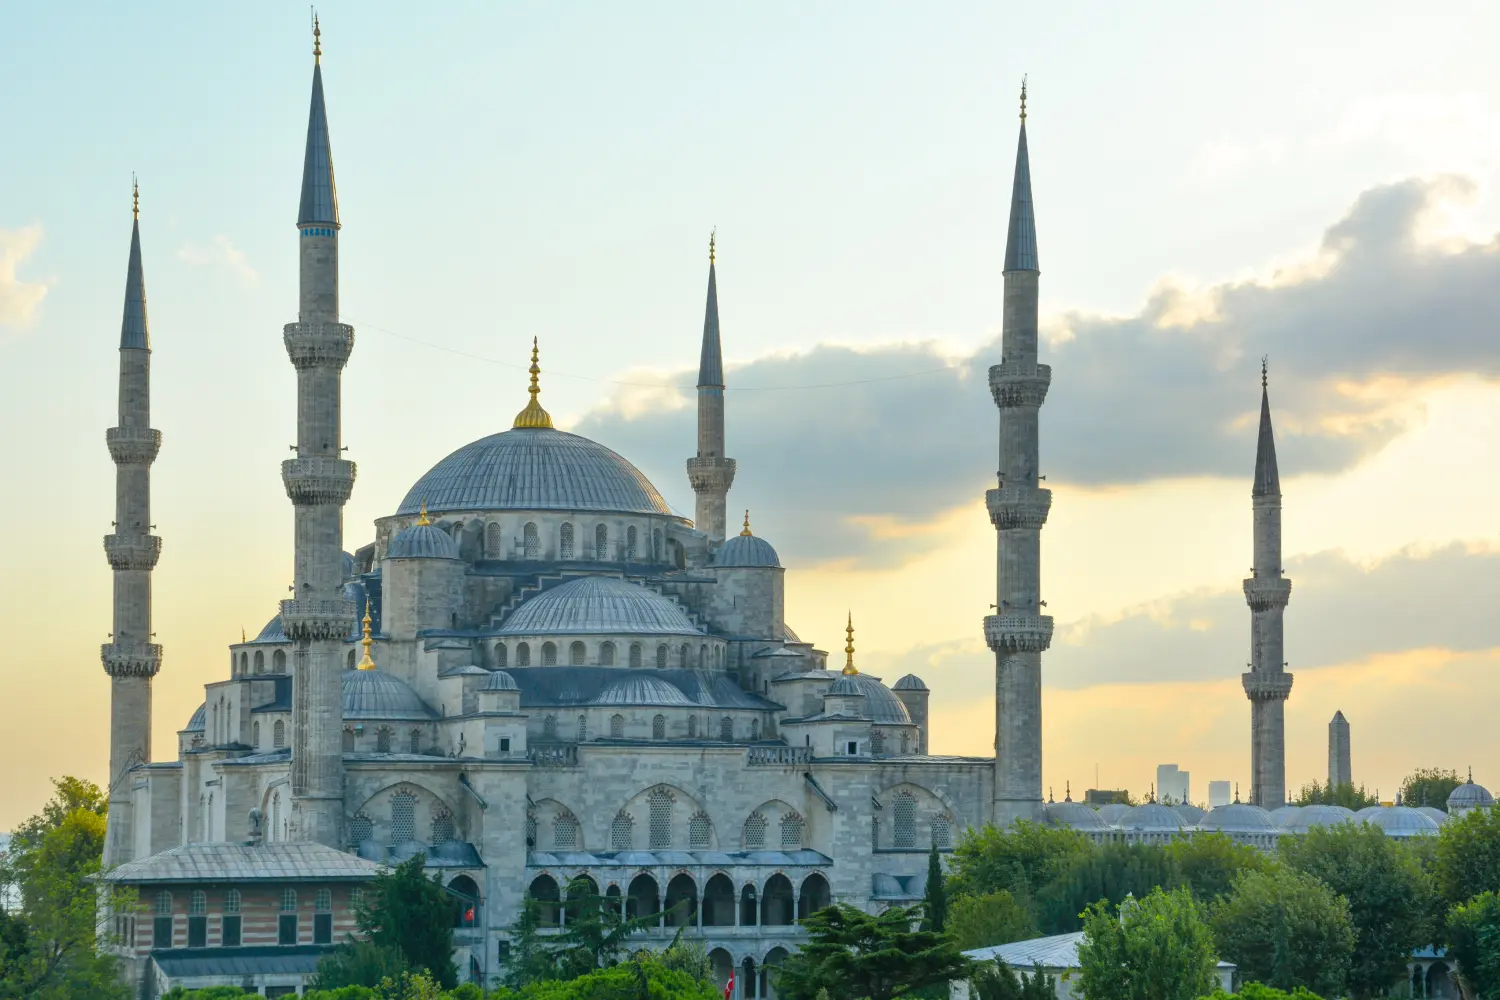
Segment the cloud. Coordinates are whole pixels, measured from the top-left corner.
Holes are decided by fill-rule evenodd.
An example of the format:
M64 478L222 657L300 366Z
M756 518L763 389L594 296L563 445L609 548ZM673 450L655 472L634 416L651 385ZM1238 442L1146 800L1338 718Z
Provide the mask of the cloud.
M1493 351L1493 318L1500 314L1500 240L1429 243L1421 239L1425 218L1474 191L1468 180L1448 177L1390 184L1365 191L1325 234L1316 258L1258 279L1195 287L1179 278L1165 277L1135 316L1106 317L1067 311L1054 318L1042 358L1053 366L1052 387L1041 418L1042 471L1052 480L1099 487L1186 476L1248 477L1253 464L1259 357L1269 353L1282 474L1342 472L1423 419L1416 400L1425 384L1462 373L1500 378L1500 353ZM727 449L740 462L732 502L772 513L782 543L805 559L831 558L861 549L895 559L904 545L926 545L917 534L891 540L893 523L920 523L970 502L993 480L997 416L986 386L986 368L1000 353L996 339L955 360L934 341L856 348L827 344L730 367ZM671 493L694 433L687 393L666 389L673 405L641 406L639 394L617 397L584 415L577 429L628 454ZM693 372L658 376L663 383L692 384ZM872 545L872 525L887 528L883 543Z
M17 267L30 256L39 244L42 236L42 227L34 225L15 230L0 229L0 326L23 326L29 323L47 292L46 283L21 281L17 276Z
M245 288L253 288L259 284L259 274L251 267L245 254L233 245L228 236L220 234L215 236L208 245L184 244L177 252L178 259L192 265L217 267L227 270Z

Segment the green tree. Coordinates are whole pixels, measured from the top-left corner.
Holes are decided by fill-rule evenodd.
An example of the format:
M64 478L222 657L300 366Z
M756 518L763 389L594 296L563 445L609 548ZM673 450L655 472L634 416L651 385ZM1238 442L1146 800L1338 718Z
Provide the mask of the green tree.
M960 839L949 862L952 874L948 888L953 895L981 895L1004 889L1029 908L1042 888L1054 879L1073 857L1090 853L1092 844L1078 831L1022 821L1012 826L1001 828L991 824L967 830Z
M451 990L457 983L457 970L452 959L455 903L441 883L439 874L429 878L424 875L425 855L418 853L392 870L381 872L364 887L355 906L355 920L362 934L378 947L399 951L413 971L426 970L440 987Z
M601 896L595 883L587 877L578 877L569 882L565 889L566 917L562 931L547 942L552 950L558 978L571 979L615 963L629 936L636 931L658 923L657 913L630 919L622 917L619 900Z
M1336 785L1329 783L1321 784L1315 780L1300 789L1297 799L1292 804L1301 806L1318 804L1342 806L1354 811L1379 804L1378 798L1372 794L1362 785L1357 788L1348 782Z
M1451 818L1442 827L1438 837L1434 870L1438 889L1449 904L1457 905L1482 892L1500 892L1500 809L1473 809L1458 818Z
M1244 983L1238 993L1227 993L1221 988L1217 988L1203 1000L1322 1000L1318 995L1300 987L1288 992L1256 982Z
M404 952L391 944L378 944L369 940L354 940L327 953L320 960L316 971L309 984L309 988L326 991L351 986L374 988L387 979L399 979L402 974L409 971L410 965Z
M1430 806L1446 811L1446 803L1451 792L1465 781L1456 771L1437 768L1423 768L1415 771L1404 780L1401 787L1401 797L1404 804L1415 807Z
M1084 920L1084 937L1079 947L1079 991L1091 1000L1194 1000L1212 990L1217 962L1211 932L1203 917L1203 909L1186 886L1168 892L1157 888L1140 901L1129 901L1119 910L1103 900L1089 907Z
M928 930L915 929L921 921L921 907L893 907L878 915L871 915L846 904L835 904L800 921L809 938L774 974L777 993L791 1000L812 1000L824 989L831 1000L889 1000L952 979L965 977L970 966L947 936Z
M1429 911L1424 903L1428 889L1418 859L1377 827L1366 824L1342 824L1333 828L1315 827L1303 836L1282 838L1279 845L1282 862L1317 879L1347 900L1356 938L1348 979L1349 992L1358 1000L1364 1000L1390 987L1405 975L1407 956L1432 938Z
M1452 908L1447 921L1446 936L1449 956L1457 962L1466 995L1490 998L1500 996L1500 895L1492 891L1482 893Z
M699 941L683 939L681 927L673 941L655 959L663 968L684 973L701 983L712 983L714 978L712 963L703 944Z
M624 962L568 981L552 980L533 983L505 996L505 1000L722 1000L722 993L715 985L697 980L687 973L668 968L646 954Z
M944 931L948 912L948 903L945 885L945 876L937 844L933 843L929 853L927 877L924 898L924 929L940 932Z
M1036 927L1031 912L1017 901L1008 891L1002 889L979 896L958 896L952 901L945 927L960 950L968 950L1028 939L1037 935Z
M527 892L524 896L516 919L509 929L509 951L502 974L503 982L512 989L518 989L528 984L557 978L557 965L551 949L539 933L541 926L541 903Z
M1075 931L1081 928L1083 911L1092 903L1103 900L1118 904L1131 894L1141 899L1159 887L1170 889L1180 884L1181 879L1166 848L1160 845L1111 842L1100 845L1092 851L1071 857L1066 867L1040 892L1036 905L1039 926L1043 934L1055 934Z
M1032 973L1018 972L1002 962L992 961L976 964L970 976L973 1000L1056 1000L1056 981L1039 968L1033 969Z
M1176 838L1165 848L1180 880L1191 888L1196 899L1206 905L1230 892L1235 878L1241 871L1268 871L1276 865L1275 861L1254 848L1236 843L1225 833L1200 833Z
M1219 954L1236 964L1241 975L1280 989L1304 988L1326 996L1342 996L1356 941L1347 901L1312 876L1287 868L1279 868L1270 872L1246 870L1234 882L1233 891L1213 908L1211 922Z

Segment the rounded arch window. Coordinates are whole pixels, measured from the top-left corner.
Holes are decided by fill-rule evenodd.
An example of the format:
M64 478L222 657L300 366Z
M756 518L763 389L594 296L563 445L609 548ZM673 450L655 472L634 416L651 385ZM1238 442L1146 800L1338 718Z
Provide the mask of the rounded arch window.
M530 666L530 649L529 644L525 642L520 642L516 649L516 664L520 667L525 667Z
M297 908L297 895L295 890L290 888L284 888L281 893L280 908L281 912L295 912Z
M625 721L623 715L616 713L611 716L610 721L610 738L619 739L623 738Z
M170 915L172 912L172 896L170 892L166 891L158 891L155 896L155 913L158 915Z
M657 669L666 669L668 664L668 646L665 644L659 644L656 653L656 665Z
M557 659L557 647L553 642L549 641L544 643L542 650L542 666L552 666L556 665Z
M544 717L543 724L543 738L554 741L557 737L557 720L555 716L550 714Z
M534 560L540 558L540 543L538 526L533 522L527 522L523 528L523 543L524 557L529 560Z
M607 525L601 523L596 526L595 531L595 556L597 560L604 560L608 558L608 530Z
M902 791L896 795L894 805L893 832L893 846L897 848L912 848L916 846L915 825L916 800L909 792Z
M351 648L348 652L346 659L348 669L354 669L356 666L356 659L355 650Z
M574 525L570 522L565 522L560 526L559 537L559 559L570 560L574 558Z
M615 646L613 642L609 641L601 642L599 659L600 665L611 666L615 665Z
M392 745L392 733L390 728L386 726L382 726L377 730L376 737L376 749L378 753L390 753Z
M248 653L241 652L239 659L240 663L240 672L243 674L249 672L249 660Z
M494 649L494 661L497 668L502 669L508 665L508 654L507 647L502 643L497 643Z
M286 654L284 650L278 649L273 652L272 659L272 672L278 674L284 674L286 671Z
M409 738L409 752L414 755L420 754L420 748L421 730L414 728L410 731Z
M640 643L631 643L629 650L629 666L633 668L638 668L642 666L642 648Z
M654 529L652 536L652 553L653 561L660 562L662 558L662 533L660 529Z
M286 745L285 738L285 725L284 720L277 719L273 726L273 748L281 748Z
M315 895L315 911L324 913L332 911L332 897L331 890L326 888L318 889Z
M637 557L638 533L635 526L630 526L627 531L626 548L626 557L627 561L635 561Z
M683 643L680 648L680 657L679 655L680 666L685 669L690 667L690 647L688 643Z
M242 899L240 891L236 889L228 889L225 894L223 912L226 914L237 914L241 912Z
M689 716L688 723L688 734L689 738L696 738L698 734L697 720L696 716Z
M486 525L485 534L485 548L486 556L492 559L499 558L501 553L501 531L499 523L491 521Z
M256 749L260 749L260 740L261 736L260 729L260 721L255 721L252 726L252 744Z
M699 646L697 665L699 669L703 669L707 667L707 647L706 644Z
M263 674L265 666L264 652L260 650L256 650L253 661L255 674Z
M726 716L721 719L720 728L720 740L727 742L732 741L734 736L733 729L733 721L731 717Z
M652 724L652 739L659 740L665 739L666 731L666 727L665 716L658 714L653 717Z
M587 716L581 713L577 719L577 738L580 743L587 741L588 735Z
M570 644L569 651L569 664L573 666L581 666L586 664L586 645L581 641L575 641Z

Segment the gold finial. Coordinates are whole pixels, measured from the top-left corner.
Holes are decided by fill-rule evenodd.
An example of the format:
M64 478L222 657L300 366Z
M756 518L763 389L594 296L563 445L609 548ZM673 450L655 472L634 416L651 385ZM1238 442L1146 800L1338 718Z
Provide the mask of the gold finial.
M1267 372L1268 370L1268 355L1263 355L1261 367L1262 383L1263 390L1267 388L1268 382Z
M740 533L741 536L746 537L752 536L750 524L749 510L747 508L745 511L742 531Z
M432 523L428 517L427 512L427 506L424 498L421 502L419 512L419 520L415 523L419 526L428 526Z
M513 428L536 429L549 429L553 427L552 418L541 406L538 400L539 392L539 375L541 371L538 363L539 357L537 338L534 337L530 369L530 385L528 391L531 398L527 405L516 417L513 424Z
M247 642L247 636L245 628L242 625L242 638L241 640L242 644Z
M1026 121L1027 79L1026 75L1023 75L1022 86L1020 96L1020 117L1022 122Z
M854 629L852 625L852 612L850 612L848 618L846 629L847 640L845 649L846 655L846 663L841 672L847 676L853 676L859 673L854 662Z
M364 650L363 657L356 667L361 670L370 670L375 669L376 665L371 656L371 647L373 643L371 636L371 627L372 619L370 611L370 602L367 596L365 611L362 621L362 643Z
M314 54L315 56L315 61L320 63L321 52L320 33L320 26L318 17L314 8L313 13Z
M709 251L710 263L713 264L715 260L716 230L715 226L711 231Z
M135 174L132 174L133 202L133 218L138 220L139 214L139 192L138 181Z

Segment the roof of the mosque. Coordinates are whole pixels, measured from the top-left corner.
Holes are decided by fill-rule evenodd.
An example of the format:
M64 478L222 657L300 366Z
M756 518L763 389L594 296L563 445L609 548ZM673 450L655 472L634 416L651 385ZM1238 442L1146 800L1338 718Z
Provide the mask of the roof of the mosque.
M201 704L193 713L183 730L185 732L206 732L206 719L207 709L206 702Z
M976 962L997 961L1013 968L1031 970L1034 966L1046 969L1074 969L1080 967L1078 952L1085 932L1074 932L971 950L962 954ZM1217 964L1218 969L1234 969L1235 965L1220 960Z
M654 486L629 461L603 445L577 435L548 428L514 428L467 444L440 461L409 490L396 512L403 515L417 514L424 500L431 513L507 510L601 511L675 516Z
M1145 832L1178 832L1186 825L1180 814L1168 807L1156 802L1148 802L1131 808L1116 820L1116 825L1123 830Z
M504 670L495 670L489 677L484 686L483 690L492 691L518 691L519 687L513 677Z
M820 679L835 682L846 676L855 682L866 699L865 711L873 723L890 725L911 725L912 720L905 706L890 689L885 686L878 677L869 674L845 675L838 671L822 670L789 671L773 678L773 683L806 679Z
M379 867L343 851L312 842L282 842L257 845L218 842L186 844L145 858L128 862L100 875L103 881L118 883L201 882L319 880L362 880L374 877Z
M764 711L781 708L776 703L743 689L723 672L674 669L597 667L554 667L510 668L506 670L520 690L522 708L566 707L591 705L610 706L671 706L750 709Z
M1055 826L1061 826L1082 831L1103 831L1108 829L1109 825L1097 810L1081 802L1067 801L1049 803L1045 806L1044 813L1047 822Z
M1316 826L1334 826L1353 819L1355 813L1343 806L1316 804L1298 808L1297 812L1283 820L1281 824L1285 831L1291 833L1304 833Z
M740 534L729 537L713 554L713 564L718 567L730 568L737 567L780 567L779 557L773 546L763 538L754 535Z
M854 676L848 675L842 675L826 690L825 695L864 697L864 692Z
M928 691L929 688L921 678L914 674L907 674L898 679L892 687L893 691Z
M1278 828L1268 812L1261 807L1250 804L1237 802L1227 805L1215 807L1207 813L1199 823L1200 829L1224 832L1255 833L1275 833Z
M430 524L417 523L405 528L392 539L386 553L386 558L424 558L457 559L461 557L458 545L448 533Z
M414 690L404 682L390 674L375 670L344 670L341 677L343 714L344 720L426 720L437 717L437 713L425 704Z
M1471 776L1466 783L1458 785L1449 796L1446 803L1449 809L1492 805L1494 800L1490 792L1482 785L1474 783Z
M1437 835L1439 828L1438 823L1416 809L1404 806L1389 806L1376 809L1363 816L1364 822L1377 826L1389 837L1399 838L1416 836Z
M545 591L529 599L507 617L497 635L520 636L624 633L658 636L705 636L674 600L639 585L613 578L589 576L577 579Z
M1185 825L1193 826L1200 822L1206 814L1205 810L1189 802L1184 802L1176 804L1170 807L1183 819Z

